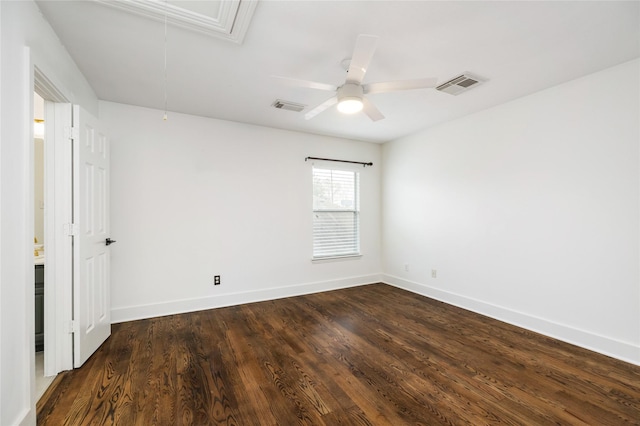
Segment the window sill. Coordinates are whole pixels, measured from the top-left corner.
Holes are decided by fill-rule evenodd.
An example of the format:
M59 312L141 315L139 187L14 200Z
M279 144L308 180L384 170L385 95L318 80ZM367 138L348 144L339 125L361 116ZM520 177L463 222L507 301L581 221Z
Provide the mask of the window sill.
M354 260L358 259L362 257L362 254L353 254L355 255L334 256L326 257L312 258L311 261L313 263L321 263L332 262L341 261Z

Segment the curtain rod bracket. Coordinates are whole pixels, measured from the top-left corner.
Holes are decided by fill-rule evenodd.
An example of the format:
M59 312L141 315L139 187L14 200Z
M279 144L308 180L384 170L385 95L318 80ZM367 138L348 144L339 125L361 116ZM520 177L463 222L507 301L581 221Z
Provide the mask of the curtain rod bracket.
M355 164L359 164L363 166L364 167L369 166L373 166L373 162L362 162L345 160L331 159L326 158L310 157L305 157L305 162L309 160L314 160L329 161L346 163Z

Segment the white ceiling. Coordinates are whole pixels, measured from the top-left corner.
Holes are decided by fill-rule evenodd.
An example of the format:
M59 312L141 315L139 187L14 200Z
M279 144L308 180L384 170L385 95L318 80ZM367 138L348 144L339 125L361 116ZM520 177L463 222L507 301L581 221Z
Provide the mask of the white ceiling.
M285 129L377 142L389 141L443 121L450 120L640 57L640 1L534 1L462 2L400 1L261 1L257 5L241 45L170 24L167 37L168 110L178 112ZM164 110L164 23L93 1L41 1L37 3L100 99ZM368 96L387 118L373 123L362 113L352 116L341 115L333 107L307 122L303 113L330 97L331 93L310 89L286 87L271 76L286 76L340 85L346 77L340 62L351 55L358 34L372 34L381 37L364 83L437 76L439 84L466 71L488 79L487 83L455 97L432 89L377 94ZM310 107L299 113L271 108L276 98L303 104Z

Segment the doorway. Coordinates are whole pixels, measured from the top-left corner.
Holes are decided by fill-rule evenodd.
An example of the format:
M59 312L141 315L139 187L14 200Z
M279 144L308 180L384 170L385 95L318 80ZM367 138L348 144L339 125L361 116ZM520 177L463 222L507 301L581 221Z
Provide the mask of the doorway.
M45 251L43 316L44 344L44 376L54 376L59 372L79 367L100 345L110 335L109 280L109 245L112 241L109 237L109 140L101 129L101 123L78 105L72 105L46 76L34 65L34 92L44 100L44 237ZM40 204L36 200L34 208Z
M35 365L36 401L40 398L54 379L56 375L45 375L45 343L44 339L45 333L45 279L46 257L45 222L45 105L45 101L41 96L34 92L34 98L33 102L34 108L33 168L34 198L33 202L34 210L34 278L35 316L34 320L35 328Z
M73 368L73 343L69 328L72 318L72 243L63 224L71 223L71 148L63 143L65 128L60 123L71 123L71 117L60 113L58 106L68 102L67 98L41 71L36 65L32 63L33 75L33 85L32 92L34 121L32 122L34 139L31 159L34 223L33 233L34 255L34 283L38 281L40 289L34 304L35 331L42 333L31 349L34 353L34 377L32 395L36 402L58 373ZM42 192L35 188L39 179L42 183ZM43 149L40 154L38 144ZM41 263L39 270L36 263Z

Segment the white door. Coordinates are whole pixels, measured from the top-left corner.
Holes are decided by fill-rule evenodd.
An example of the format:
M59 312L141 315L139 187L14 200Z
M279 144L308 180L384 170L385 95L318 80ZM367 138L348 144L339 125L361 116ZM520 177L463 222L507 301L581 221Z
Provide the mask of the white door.
M100 130L98 121L79 106L73 105L73 218L74 224L73 263L74 360L74 367L79 368L111 334L110 308L110 281L109 186L109 152L108 139Z

